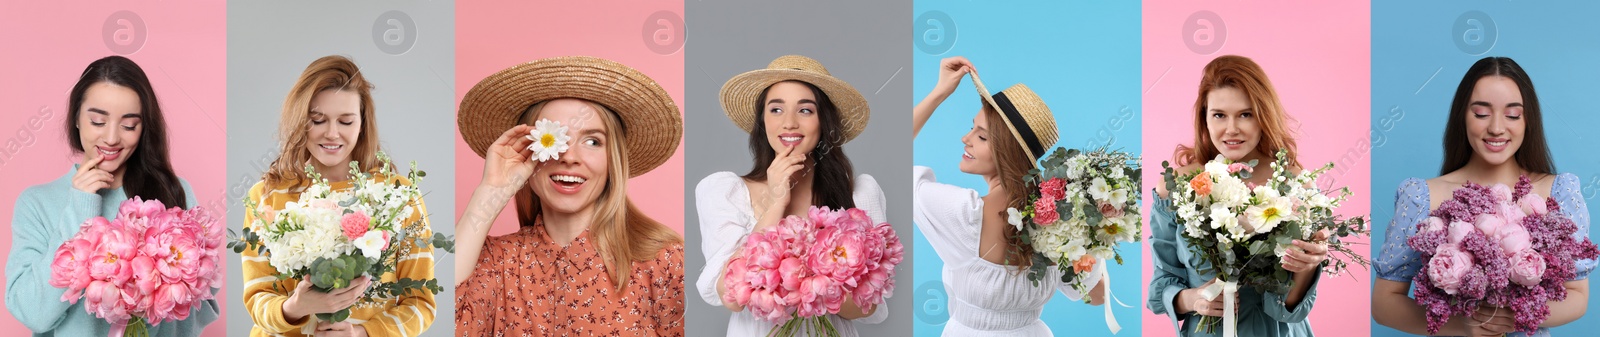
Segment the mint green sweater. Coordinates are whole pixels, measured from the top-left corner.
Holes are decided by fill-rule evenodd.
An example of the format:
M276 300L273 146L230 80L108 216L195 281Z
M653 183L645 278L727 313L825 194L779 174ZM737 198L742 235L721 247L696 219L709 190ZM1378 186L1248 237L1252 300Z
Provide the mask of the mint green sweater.
M110 327L108 323L86 312L81 299L74 305L60 300L66 289L50 286L51 266L56 250L79 231L80 224L95 216L114 218L123 200L130 199L121 188L101 190L97 195L72 188L72 180L78 166L74 164L72 169L56 180L26 189L17 198L11 225L13 241L5 266L6 278L5 303L9 312L37 336L107 336ZM216 300L209 300L196 306L188 319L176 322L166 322L149 329L151 336L198 336L206 325L218 319L219 311ZM189 206L197 205L194 194L187 182L180 179Z

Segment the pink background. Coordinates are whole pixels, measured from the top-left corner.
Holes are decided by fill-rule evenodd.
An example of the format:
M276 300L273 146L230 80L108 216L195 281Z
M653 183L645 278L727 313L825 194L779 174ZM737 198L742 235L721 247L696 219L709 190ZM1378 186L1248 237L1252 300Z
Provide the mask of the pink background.
M1176 145L1193 143L1192 107L1196 97L1200 74L1205 64L1220 55L1235 54L1250 57L1264 68L1290 115L1298 121L1296 138L1302 164L1314 168L1333 160L1339 166L1324 175L1323 185L1350 187L1355 194L1339 212L1348 216L1369 214L1370 148L1367 144L1370 100L1370 11L1367 2L1329 4L1321 3L1283 3L1270 1L1215 2L1146 1L1143 14L1143 105L1146 110L1143 121L1144 185L1147 192L1161 182L1160 162L1169 161ZM1324 276L1318 287L1317 300L1309 318L1316 333L1345 336L1369 336L1370 308L1368 271L1357 268L1352 275ZM1203 56L1191 50L1183 40L1193 35L1183 30L1185 20L1198 10L1209 10L1220 16L1227 32L1221 50ZM1154 314L1146 309L1142 318L1145 336L1174 336L1167 316ZM1152 278L1152 264L1148 258L1141 263L1145 281ZM1354 249L1363 255L1367 254L1366 239ZM1143 201L1147 215L1152 196ZM1151 295L1146 283L1145 298Z
M648 47L642 33L648 16L658 11L667 10L681 18L683 14L682 2L647 2L622 4L611 2L568 2L556 7L523 1L457 3L456 74L457 102L482 79L504 68L542 58L561 56L583 55L605 58L633 67L657 81L672 97L681 111L684 94L684 55L681 49L666 55L657 54ZM629 196L643 212L682 234L684 214L683 197L683 149L680 145L671 158L661 166L629 181ZM473 191L481 181L483 161L461 138L457 128L456 147L456 217L464 214ZM517 231L514 205L507 205L491 230L489 235L503 235ZM673 38L682 39L682 33L673 31Z
M102 26L107 17L120 10L132 10L145 22L143 48L127 56L142 67L155 89L168 124L173 165L179 176L190 183L202 208L215 211L218 219L228 200L224 200L226 102L225 97L225 7L221 1L188 1L181 5L151 1L9 1L0 7L0 43L6 51L0 54L0 137L0 177L0 217L5 223L6 233L0 236L0 251L10 252L13 209L18 194L27 187L48 182L64 175L78 158L71 156L64 130L67 95L86 66L96 59L114 54L103 41ZM0 330L16 336L27 330L8 313L0 314ZM226 323L221 318L207 327L205 336L224 336ZM218 293L218 302L234 301L234 294ZM38 125L29 125L33 118L45 119Z

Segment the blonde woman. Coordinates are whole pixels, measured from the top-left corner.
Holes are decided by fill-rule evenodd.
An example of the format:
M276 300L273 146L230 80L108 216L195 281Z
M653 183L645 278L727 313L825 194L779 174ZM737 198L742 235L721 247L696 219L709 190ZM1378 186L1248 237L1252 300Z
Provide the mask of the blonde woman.
M285 101L279 127L282 144L280 153L259 182L247 194L259 207L275 210L294 200L311 184L304 167L310 165L337 190L351 188L350 164L355 161L365 171L374 172L380 164L376 156L379 150L375 111L371 93L372 88L353 61L341 56L327 56L312 62L299 77ZM416 336L430 327L436 313L434 295L426 291L414 290L403 296L372 301L359 301L373 281L366 277L359 278L348 287L325 293L311 289L311 282L294 279L276 280L276 271L268 262L268 258L248 249L243 252L244 304L253 320L251 336ZM390 282L399 278L434 279L432 246L412 246L413 254L400 258L394 272L381 275L378 281ZM349 319L337 323L314 320L314 314L335 312L353 306ZM419 211L404 222L424 221L427 212L422 200L414 200ZM402 176L387 176L382 178L409 184ZM244 222L248 226L257 219L248 213ZM432 236L430 229L423 236Z
M684 336L683 240L676 232L639 211L627 196L627 180L658 167L674 153L682 132L682 119L671 97L651 79L636 70L609 60L582 56L541 59L507 68L480 81L462 99L458 123L463 139L485 160L483 176L458 224L456 332L461 336L637 335ZM520 229L509 235L489 237L487 233L494 218L510 202L515 202Z

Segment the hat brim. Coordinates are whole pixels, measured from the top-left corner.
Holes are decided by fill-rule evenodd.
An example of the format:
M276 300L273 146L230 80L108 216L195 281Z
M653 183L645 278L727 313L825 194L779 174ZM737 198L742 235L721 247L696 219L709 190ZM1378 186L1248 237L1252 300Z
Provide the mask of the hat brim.
M720 92L721 103L726 114L736 125L748 133L753 131L755 124L755 113L760 110L761 103L757 101L762 93L774 84L785 81L799 81L814 85L826 94L839 112L844 134L844 142L849 142L862 132L870 119L870 106L864 97L852 86L837 78L812 72L789 69L760 69L736 75L725 83Z
M680 143L683 127L682 116L670 95L652 79L634 69L610 60L584 56L569 56L543 59L513 66L486 77L468 91L462 100L458 113L458 128L464 140L480 157L484 157L489 146L507 130L519 124L527 108L536 103L561 98L576 98L598 103L617 114L623 125L626 141L623 149L628 153L630 177L635 177L656 168L670 158Z

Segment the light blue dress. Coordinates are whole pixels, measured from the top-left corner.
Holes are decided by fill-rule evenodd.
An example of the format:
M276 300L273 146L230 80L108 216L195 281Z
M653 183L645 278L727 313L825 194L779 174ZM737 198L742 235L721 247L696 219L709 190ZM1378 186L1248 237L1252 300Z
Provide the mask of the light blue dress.
M1419 253L1411 248L1406 242L1415 234L1416 224L1429 217L1431 203L1429 188L1424 180L1416 178L1404 180L1396 193L1395 215L1388 227L1381 253L1372 261L1378 277L1387 280L1410 283L1423 264ZM1561 212L1570 216L1578 228L1574 238L1588 237L1590 216L1582 196L1578 177L1568 172L1557 176L1551 190L1551 196L1559 203ZM1573 280L1584 280L1596 265L1596 260L1581 260L1576 262L1576 275ZM1541 328L1534 336L1550 336L1549 329ZM1508 336L1527 336L1518 331Z
M1200 268L1209 265L1202 258L1191 253L1191 247L1180 235L1182 228L1171 208L1171 200L1153 193L1154 197L1151 219L1154 274L1149 286L1150 297L1147 301L1148 308L1156 314L1167 315L1171 323L1180 336L1217 336L1222 334L1221 324L1210 333L1195 330L1201 315L1174 313L1176 296L1181 290L1198 287L1215 278L1215 272L1200 273ZM1284 300L1288 295L1262 291L1249 286L1241 287L1238 293L1237 314L1237 330L1239 336L1313 336L1307 317L1315 302L1321 273L1316 273L1308 290L1301 301L1293 308L1286 307Z
M78 169L75 165L66 175L51 182L30 187L18 196L11 225L12 246L6 261L5 305L10 314L33 332L33 336L107 336L111 327L107 322L86 312L83 299L72 305L59 299L66 290L48 285L51 276L51 264L58 248L78 232L82 223L96 216L114 218L124 200L129 199L122 188L102 190L95 195L72 188L72 179ZM219 310L215 300L209 300L196 305L187 320L163 323L149 328L150 336L198 336L206 326L219 318ZM180 180L188 205L198 205L194 193L186 181ZM15 336L24 332L4 332L0 335Z

